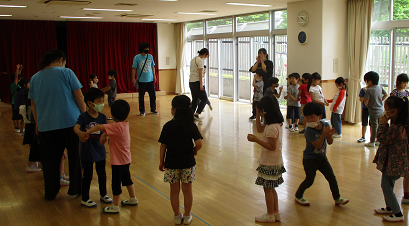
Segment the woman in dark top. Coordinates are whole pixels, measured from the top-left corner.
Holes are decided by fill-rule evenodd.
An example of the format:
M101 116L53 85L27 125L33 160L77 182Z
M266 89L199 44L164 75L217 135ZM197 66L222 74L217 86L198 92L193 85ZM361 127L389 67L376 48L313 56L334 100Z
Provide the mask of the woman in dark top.
M268 60L268 56L267 52L265 48L262 48L258 50L258 55L256 59L256 63L251 67L249 71L260 75L263 79L264 84L263 91L264 91L269 87L265 84L268 84L268 79L272 77L273 75L273 70L274 66L272 61Z

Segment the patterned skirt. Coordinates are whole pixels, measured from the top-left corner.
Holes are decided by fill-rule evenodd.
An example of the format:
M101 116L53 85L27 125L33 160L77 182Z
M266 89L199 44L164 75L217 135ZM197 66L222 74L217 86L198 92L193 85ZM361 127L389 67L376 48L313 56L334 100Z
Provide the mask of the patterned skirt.
M272 188L277 187L285 181L283 179L281 174L286 172L286 170L283 165L282 163L281 165L269 166L261 165L256 169L258 172L258 176L255 182L255 184L268 188Z

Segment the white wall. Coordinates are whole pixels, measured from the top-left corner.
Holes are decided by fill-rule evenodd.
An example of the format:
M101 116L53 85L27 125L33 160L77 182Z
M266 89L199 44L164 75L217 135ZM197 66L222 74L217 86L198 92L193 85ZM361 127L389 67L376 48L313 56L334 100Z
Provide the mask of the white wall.
M347 44L347 0L339 0L335 1L331 0L323 0L323 19L322 57L322 80L333 80L339 77L348 78L348 70L347 55L348 51ZM333 63L335 58L338 62L337 65Z
M317 72L322 74L322 19L322 0L313 0L309 1L288 3L287 8L288 17L287 32L287 50L288 56L287 60L288 66L288 74L295 72L299 73L301 75L306 72L310 73ZM309 15L309 20L308 24L302 27L297 22L297 16L300 11L307 11ZM302 46L298 41L298 33L301 31L306 31L308 38L308 43Z
M164 69L176 69L176 48L174 36L174 24L163 23L159 23L157 24L158 52L158 68L159 70ZM167 57L168 59L168 65L167 62Z

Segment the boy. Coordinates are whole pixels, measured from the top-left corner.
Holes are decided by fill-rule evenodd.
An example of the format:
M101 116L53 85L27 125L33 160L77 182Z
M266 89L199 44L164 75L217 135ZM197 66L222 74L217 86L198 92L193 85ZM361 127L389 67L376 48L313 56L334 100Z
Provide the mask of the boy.
M312 186L316 175L316 171L319 170L325 177L329 183L333 198L335 200L335 204L340 204L345 205L350 201L340 197L337 181L332 168L326 156L327 146L333 143L332 135L335 133L335 129L330 129L330 125L322 120L321 122L323 108L319 103L311 102L304 105L304 113L306 125L307 127L304 135L306 139L306 147L303 153L303 164L306 177L304 181L300 185L295 195L295 201L302 205L309 206L310 204L303 196L305 190Z
M74 131L83 142L81 147L81 163L83 168L82 189L82 196L81 205L88 207L95 207L98 205L90 199L89 194L90 186L93 174L93 166L95 161L95 167L98 177L100 196L101 200L106 203L112 203L112 199L107 196L106 183L106 173L105 169L106 161L106 153L105 146L99 142L102 132L103 131L97 131L93 133L88 137L85 132L91 128L97 125L107 124L107 120L104 114L100 113L104 106L104 94L102 90L93 87L84 93L84 101L88 107L86 112L82 113L79 117L77 122L74 127Z
M253 97L252 110L252 116L248 118L251 120L255 120L256 118L256 106L263 96L263 87L264 85L263 78L257 74L255 74L253 80L254 93Z
M100 144L105 144L109 136L111 142L109 143L111 156L112 180L113 202L112 206L103 208L103 213L109 213L116 214L120 212L119 201L120 195L122 192L121 185L126 186L130 197L130 200L123 200L120 204L125 205L135 206L139 203L135 196L135 189L130 174L129 167L131 162L130 141L129 122L125 121L129 115L130 107L128 103L124 100L117 100L112 104L111 111L112 117L115 123L99 125L94 126L86 132L87 136L95 132L102 130L104 131L100 139Z
M116 81L117 73L115 70L109 70L108 73L108 75L110 82L108 86L100 90L107 93L108 97L108 103L110 109L113 103L116 99L117 93L117 85ZM112 117L109 117L108 120L112 120Z
M299 87L298 82L301 76L297 73L293 73L289 75L290 82L290 86L287 87L287 117L288 127L291 133L292 132L299 131L298 124L300 117L300 106L301 108L300 102L296 98L298 95L299 90L298 89Z
M365 146L370 147L375 147L375 141L378 127L379 123L379 119L382 115L384 111L383 102L388 96L385 90L378 84L379 80L379 74L373 71L369 71L364 76L364 80L367 85L367 89L364 96L364 103L368 108L370 120L371 131L371 135L370 142L366 143Z
M271 95L276 97L277 99L280 98L282 91L283 87L282 86L278 89L280 90L279 94L275 88L279 86L279 79L275 77L270 77L272 78L269 78L267 83L269 88L267 88L264 92L264 96Z
M19 88L18 84L21 78L21 72L23 68L23 66L19 64L18 64L16 68L16 69L15 73L11 74L11 78L12 82L10 86L11 90L12 98L12 118L15 128L15 132L18 133L22 134L24 131L24 122L23 117L19 112L18 110L15 110L15 96Z
M304 134L306 126L305 125L303 111L305 104L306 104L312 101L311 98L311 97L308 91L308 84L311 74L309 73L304 73L302 76L302 85L300 85L298 89L299 91L297 96L297 100L300 100L301 108L301 119L299 123L303 123L304 125L304 129L298 133Z

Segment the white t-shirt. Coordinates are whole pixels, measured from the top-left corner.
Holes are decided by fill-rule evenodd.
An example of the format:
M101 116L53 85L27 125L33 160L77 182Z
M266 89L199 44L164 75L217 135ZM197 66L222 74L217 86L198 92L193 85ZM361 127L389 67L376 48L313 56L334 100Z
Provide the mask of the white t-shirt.
M201 80L198 80L202 78L202 75L199 75L199 71L197 71L201 68L202 70L204 67L204 63L203 59L198 56L194 58L193 58L190 63L190 77L189 82L196 82Z
M310 86L309 93L313 92L313 96L312 97L316 100L322 102L324 102L324 95L322 93L322 88L318 85L314 86Z
M276 140L276 150L272 151L262 147L262 150L261 155L259 159L259 163L266 166L270 166L279 165L283 164L282 151L282 124L276 123L268 125L267 124L264 130L263 139L261 139L265 142L269 142L269 138L275 138Z

